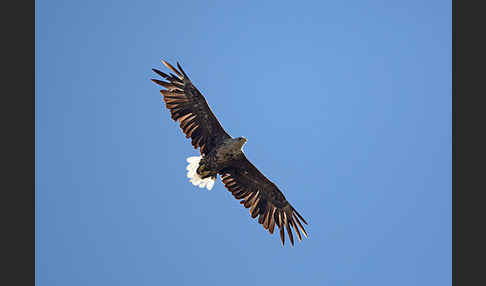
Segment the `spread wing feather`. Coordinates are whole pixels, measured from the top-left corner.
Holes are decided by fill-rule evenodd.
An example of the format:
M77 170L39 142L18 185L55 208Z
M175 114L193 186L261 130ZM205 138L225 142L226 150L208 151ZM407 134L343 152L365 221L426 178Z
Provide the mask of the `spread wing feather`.
M191 138L191 142L195 149L200 148L200 154L208 154L218 143L225 139L230 137L223 128L211 110L204 97L192 83L187 75L177 62L177 69L167 62L163 61L164 65L175 73L166 74L159 70L153 68L153 71L168 81L153 79L151 80L166 89L161 90L166 107L170 110L171 118L180 123L180 127L186 136L186 138Z
M299 240L302 240L301 231L307 238L307 233L301 223L308 224L305 220L288 202L285 197L275 184L265 177L243 154L241 158L232 162L231 166L224 169L220 172L221 178L225 186L232 194L245 208L249 208L249 211L252 218L258 217L258 222L273 235L275 225L278 226L282 243L283 246L285 242L285 229L292 245L294 244L292 229L294 229Z

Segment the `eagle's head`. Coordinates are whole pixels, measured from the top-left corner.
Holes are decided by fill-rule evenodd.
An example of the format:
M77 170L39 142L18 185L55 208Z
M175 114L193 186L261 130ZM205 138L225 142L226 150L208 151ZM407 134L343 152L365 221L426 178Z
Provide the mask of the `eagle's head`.
M244 144L248 141L247 140L245 137L237 137L239 138L236 138L240 143L241 141L243 145Z
M243 137L236 137L238 138L234 138L236 139L236 144L239 146L240 150L247 141L247 139Z

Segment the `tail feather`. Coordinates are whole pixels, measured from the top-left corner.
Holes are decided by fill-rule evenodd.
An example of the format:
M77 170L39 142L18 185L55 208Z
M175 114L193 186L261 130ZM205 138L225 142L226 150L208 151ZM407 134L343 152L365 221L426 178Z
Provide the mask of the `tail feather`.
M200 156L191 156L193 157L189 157L185 160L190 164L186 167L187 173L187 177L190 178L190 182L194 185L196 185L202 188L206 187L209 191L210 190L212 189L215 183L215 178L211 177L209 177L202 179L197 172L198 166L199 168L199 163L202 157Z

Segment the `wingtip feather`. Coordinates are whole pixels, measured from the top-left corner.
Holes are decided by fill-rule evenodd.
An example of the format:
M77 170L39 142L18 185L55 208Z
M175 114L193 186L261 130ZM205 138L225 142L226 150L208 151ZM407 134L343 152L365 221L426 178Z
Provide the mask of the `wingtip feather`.
M164 60L162 60L163 64L168 68L170 69L177 74L180 79L183 79L184 76L174 67L169 63Z
M178 63L180 62L176 62L176 64L178 68L182 73L186 79L190 79L189 78L185 72L182 68L180 64Z

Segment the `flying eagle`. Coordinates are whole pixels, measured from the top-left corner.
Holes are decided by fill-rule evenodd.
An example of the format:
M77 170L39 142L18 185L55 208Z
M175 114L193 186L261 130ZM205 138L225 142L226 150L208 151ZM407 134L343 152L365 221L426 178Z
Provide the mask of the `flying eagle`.
M285 242L285 228L292 246L294 242L292 228L297 232L298 239L302 241L301 231L307 238L307 234L301 222L307 224L304 218L295 210L275 184L263 175L246 157L241 149L247 140L243 137L232 138L223 128L211 110L202 94L192 83L187 75L177 62L177 69L165 61L162 61L164 65L175 73L164 74L161 70L153 69L153 71L168 81L153 79L151 80L165 89L160 90L166 106L170 111L171 117L174 121L178 121L187 138L191 138L191 142L195 149L200 148L200 156L188 157L187 176L192 184L211 190L219 173L224 185L245 208L250 208L249 212L252 218L258 217L258 222L273 235L275 224L279 227L282 246Z

